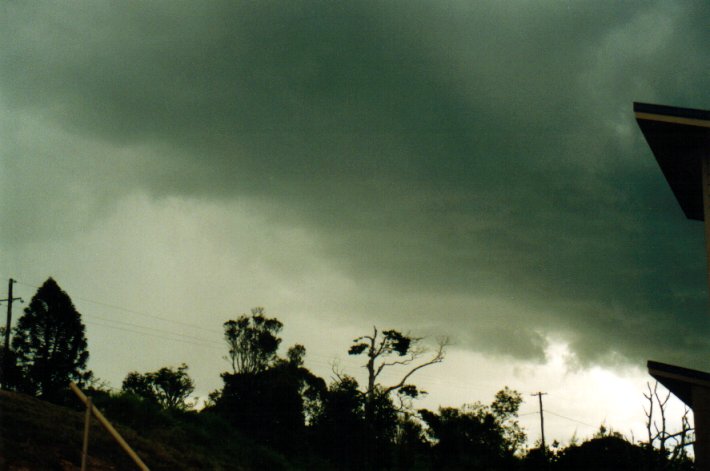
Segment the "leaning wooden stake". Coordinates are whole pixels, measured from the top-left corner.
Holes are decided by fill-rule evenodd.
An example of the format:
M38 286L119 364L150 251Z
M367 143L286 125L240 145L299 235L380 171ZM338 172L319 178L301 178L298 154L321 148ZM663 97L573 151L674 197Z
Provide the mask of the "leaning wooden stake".
M87 398L84 430L84 434L82 452L81 471L86 471L86 469L88 458L88 452L89 432L91 419L92 403L91 397Z
M72 382L70 385L71 390L76 394L83 403L89 407L97 419L102 425L113 437L123 449L133 460L140 469L144 471L151 471L140 458L98 409L90 404L88 399L84 393L80 390L76 384Z

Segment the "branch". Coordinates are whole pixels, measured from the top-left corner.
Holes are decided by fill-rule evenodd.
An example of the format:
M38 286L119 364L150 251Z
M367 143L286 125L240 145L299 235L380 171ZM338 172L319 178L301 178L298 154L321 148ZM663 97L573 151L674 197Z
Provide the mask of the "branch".
M331 364L331 371L337 380L338 382L342 382L344 375L337 360L334 360Z
M409 358L405 360L396 361L388 362L383 362L380 368L382 368L386 366L407 365L411 364L416 358L416 356L412 354L413 355Z
M448 339L442 339L439 343L438 349L436 353L432 359L413 368L402 378L400 382L395 385L389 387L384 389L384 393L387 394L404 386L408 378L412 376L415 372L427 366L438 363L443 361L444 357L444 350L448 343Z
M378 366L374 374L374 377L377 378L385 367L394 366L405 366L411 364L417 357L416 353L412 353L409 359L388 362L384 361Z
M376 340L378 332L376 326L373 326L374 333L372 338L371 357L373 359L378 357L384 352L386 345L386 338L382 339L376 349L375 348Z
M382 369L386 366L411 365L414 360L415 360L425 352L421 349L416 349L409 352L409 358L406 358L403 360L383 361L381 367Z
M366 336L361 336L353 340L355 343L359 342L365 339L372 341L373 339L373 337L365 335Z
M646 425L647 432L648 438L648 443L649 449L653 449L653 443L654 439L652 431L652 426L654 425L653 418L654 401L653 400L653 391L649 382L646 383L648 391L648 395L643 394L645 398L649 401L649 408L647 412L644 407L644 412L647 418ZM655 387L657 387L657 383L656 381Z
M667 427L665 411L666 405L670 397L670 390L663 401L660 397L657 390L658 383L656 381L656 387L654 387L654 395L659 406L661 417L661 430L659 434L660 446L660 450L664 453L666 449L667 433ZM656 427L657 433L658 431L658 427Z
M395 411L400 413L404 413L407 409L411 408L411 401L408 403L405 402L405 398L400 395L397 398L399 402L399 406L395 406Z
M661 407L665 407L665 406L669 399L671 394L669 390L664 400L661 400L658 394L657 389L657 383L654 389L654 395L655 395L658 402Z
M691 428L689 429L684 429L678 432L671 434L666 433L665 436L668 439L672 439L686 435L689 431L690 432L694 430Z

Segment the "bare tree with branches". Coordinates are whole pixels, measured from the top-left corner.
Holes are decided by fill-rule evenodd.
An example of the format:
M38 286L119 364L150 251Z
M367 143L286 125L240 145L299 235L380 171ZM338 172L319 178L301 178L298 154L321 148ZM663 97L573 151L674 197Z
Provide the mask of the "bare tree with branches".
M686 405L681 420L681 430L669 433L667 421L667 406L671 394L668 390L664 395L658 388L659 384L656 380L652 387L649 382L646 383L647 391L644 395L648 405L643 408L646 416L646 428L648 441L645 443L649 451L656 449L672 462L687 458L686 447L694 444L694 429L690 426L689 414L690 410Z
M414 385L406 383L414 373L426 367L443 361L445 354L445 349L448 344L448 339L444 338L439 339L436 350L427 358L423 359L428 350L422 345L422 338L416 337L393 330L386 330L380 333L374 326L372 335L367 335L356 338L348 353L352 355L366 354L367 360L364 366L368 373L368 381L365 393L367 410L367 404L373 404L376 394L389 395L394 392L413 398L421 393ZM385 368L400 366L410 367L402 375L400 380L388 386L379 385L378 381Z

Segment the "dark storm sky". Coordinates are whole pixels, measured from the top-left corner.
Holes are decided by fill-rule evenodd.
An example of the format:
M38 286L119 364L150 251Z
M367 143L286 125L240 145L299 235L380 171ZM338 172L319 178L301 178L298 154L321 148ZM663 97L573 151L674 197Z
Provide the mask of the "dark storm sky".
M709 109L710 4L702 1L333 2L312 0L280 2L6 2L0 15L1 195L0 249L13 265L48 277L43 261L30 255L38 249L64 240L70 257L86 271L101 263L81 250L82 234L99 232L110 244L152 222L137 216L128 227L101 230L132 195L145 194L149 205L181 200L175 212L203 230L180 246L182 254L205 238L217 254L235 249L224 240L263 230L235 223L223 238L209 238L231 213L206 220L191 205L242 205L274 233L296 232L312 242L313 251L271 261L308 279L311 260L320 260L356 285L360 296L379 299L366 314L387 324L421 326L453 336L462 348L540 360L551 338L567 342L581 364L642 361L651 358L703 368L710 354L703 232L700 223L685 220L633 119L633 100ZM258 250L272 250L267 240Z

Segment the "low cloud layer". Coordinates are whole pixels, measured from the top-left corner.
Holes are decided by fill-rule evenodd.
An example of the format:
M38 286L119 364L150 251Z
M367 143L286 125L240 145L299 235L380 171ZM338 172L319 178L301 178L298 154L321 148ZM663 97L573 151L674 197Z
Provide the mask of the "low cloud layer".
M682 215L632 117L633 100L710 109L707 94L710 33L704 21L710 13L706 2L346 2L293 1L289 2L194 2L23 4L6 5L2 29L0 92L3 142L2 220L17 222L0 229L3 252L83 231L102 223L128 195L143 191L158 201L169 198L249 206L278 230L302 230L319 243L312 256L324 259L377 299L373 314L387 324L413 324L451 333L463 346L480 351L540 360L550 339L566 341L581 362L640 361L650 357L700 367L710 352L702 227ZM408 312L391 312L392 304Z

